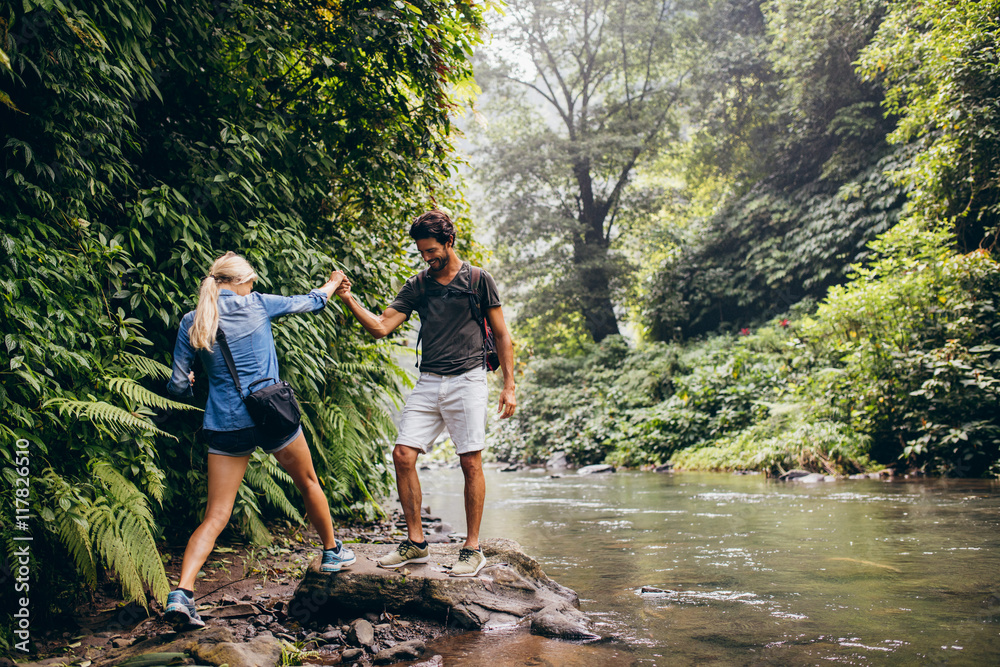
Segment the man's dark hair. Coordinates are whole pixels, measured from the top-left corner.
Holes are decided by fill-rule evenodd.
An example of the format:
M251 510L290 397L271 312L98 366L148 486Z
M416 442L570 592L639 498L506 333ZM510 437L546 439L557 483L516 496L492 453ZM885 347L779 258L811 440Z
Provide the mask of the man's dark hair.
M448 215L438 210L431 210L422 214L412 223L409 234L413 240L432 238L436 239L440 244L445 245L449 242L454 242L456 237L456 229Z

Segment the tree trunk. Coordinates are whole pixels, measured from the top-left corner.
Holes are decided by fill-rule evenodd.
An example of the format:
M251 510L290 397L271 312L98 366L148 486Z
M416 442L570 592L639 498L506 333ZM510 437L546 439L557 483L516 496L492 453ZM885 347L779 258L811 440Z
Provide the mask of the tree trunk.
M589 160L583 159L573 165L581 196L579 214L582 231L575 236L573 262L582 290L579 298L580 310L587 328L595 342L599 342L608 336L620 334L611 298L610 275L609 242L604 232L604 225L609 207L606 203L594 201Z
M595 342L599 342L608 336L620 334L610 295L608 276L606 271L591 270L583 272L583 280L586 292L583 296L581 310L584 317L585 324Z

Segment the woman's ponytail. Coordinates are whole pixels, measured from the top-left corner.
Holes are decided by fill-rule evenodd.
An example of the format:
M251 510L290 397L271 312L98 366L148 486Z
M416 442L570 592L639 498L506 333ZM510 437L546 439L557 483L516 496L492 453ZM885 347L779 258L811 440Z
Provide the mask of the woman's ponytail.
M189 338L194 348L211 351L214 345L219 321L219 314L217 302L221 286L225 284L241 284L259 278L244 258L232 252L228 252L213 263L209 273L202 281L194 321L189 331Z

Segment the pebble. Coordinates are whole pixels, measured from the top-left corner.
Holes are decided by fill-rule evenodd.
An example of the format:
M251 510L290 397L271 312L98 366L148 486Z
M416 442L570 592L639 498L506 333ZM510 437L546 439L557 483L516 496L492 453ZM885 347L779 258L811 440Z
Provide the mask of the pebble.
M369 621L362 619L356 619L350 624L349 631L347 636L351 643L357 646L370 646L375 642L374 629Z
M357 648L345 650L341 655L341 660L344 662L352 662L358 659L364 655L364 650Z
M334 629L335 630L330 630L320 635L320 639L321 639L327 643L333 643L338 642L343 638L343 634L340 630Z
M410 640L385 649L376 653L373 660L376 664L386 664L418 658L425 652L425 645L423 641L417 640Z

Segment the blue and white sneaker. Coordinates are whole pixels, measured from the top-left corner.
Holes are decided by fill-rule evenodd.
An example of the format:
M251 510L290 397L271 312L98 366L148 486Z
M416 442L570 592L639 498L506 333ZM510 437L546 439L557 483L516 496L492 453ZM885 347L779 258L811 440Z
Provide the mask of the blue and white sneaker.
M165 611L165 619L177 630L193 627L204 627L205 623L198 614L193 600L180 590L174 590L168 594L167 603Z
M344 546L340 540L335 540L336 548L324 550L322 555L321 572L338 572L342 568L350 565L356 563L356 556L352 550Z

